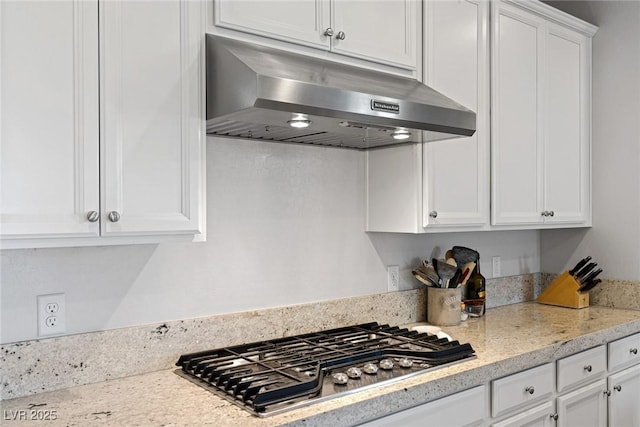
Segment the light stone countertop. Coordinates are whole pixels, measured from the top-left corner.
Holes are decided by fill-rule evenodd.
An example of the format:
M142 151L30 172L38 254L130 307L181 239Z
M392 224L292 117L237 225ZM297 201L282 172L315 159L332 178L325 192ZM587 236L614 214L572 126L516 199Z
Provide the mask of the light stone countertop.
M594 306L579 310L541 305L534 303L520 303L487 310L486 316L479 319L470 319L459 326L442 328L457 340L471 343L477 354L477 359L432 371L392 384L319 403L266 418L259 418L175 374L172 369L24 397L0 402L0 424L4 426L25 425L48 426L202 426L262 426L285 425L323 426L353 425L481 384L500 377L545 363L640 331L640 311L615 309ZM54 415L56 421L30 420L31 416ZM27 420L11 420L25 416Z

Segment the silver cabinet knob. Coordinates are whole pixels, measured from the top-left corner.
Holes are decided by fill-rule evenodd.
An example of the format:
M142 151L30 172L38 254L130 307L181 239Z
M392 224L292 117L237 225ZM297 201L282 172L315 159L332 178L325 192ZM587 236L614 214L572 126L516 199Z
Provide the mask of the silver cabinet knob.
M636 348L631 348L630 350L630 354L631 353L635 355L638 353L638 349Z
M605 392L604 390L604 394L608 397L611 396L611 392L610 390L606 390Z
M621 385L617 385L613 387L614 389L615 390L619 392L620 392L622 388Z
M86 217L89 222L93 223L98 221L99 217L99 213L96 211L91 211L87 213Z
M553 217L554 215L554 211L552 210L553 211L549 211L548 214L549 216Z
M551 418L555 421L557 421L559 417L557 413L553 414L551 414L550 417Z
M341 31L339 31L336 36L337 39L340 40L345 40L346 36L345 32Z
M590 365L586 365L585 367L584 365L584 370L588 372L592 372L592 366Z
M527 392L532 395L533 393L534 395L535 390L533 386L528 386L527 388L526 386L525 392Z
M433 218L437 218L438 214L437 211L431 211L429 214L429 216Z
M108 217L109 221L114 223L118 222L120 218L120 214L116 211L112 211L108 213Z
M540 214L543 216L548 216L548 211L544 211Z
M334 35L334 31L333 29L329 27L330 28L325 29L324 34L325 36L332 37Z

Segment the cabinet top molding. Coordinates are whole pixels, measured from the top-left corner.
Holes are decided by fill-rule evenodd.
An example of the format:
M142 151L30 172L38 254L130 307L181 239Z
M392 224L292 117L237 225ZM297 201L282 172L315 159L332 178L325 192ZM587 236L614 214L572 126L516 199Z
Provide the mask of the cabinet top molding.
M576 31L580 32L589 37L593 37L599 28L596 26L569 14L537 0L500 0L506 3L509 3L528 10L538 14L561 25L569 27Z

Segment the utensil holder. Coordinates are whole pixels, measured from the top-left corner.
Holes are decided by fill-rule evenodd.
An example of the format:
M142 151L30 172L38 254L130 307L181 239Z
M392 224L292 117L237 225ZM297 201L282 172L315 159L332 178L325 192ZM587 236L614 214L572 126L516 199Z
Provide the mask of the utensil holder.
M540 295L537 299L538 303L578 309L584 308L589 306L589 293L578 293L580 285L567 270L554 280Z
M444 326L451 326L461 324L461 288L449 288L427 287L427 322L433 325Z

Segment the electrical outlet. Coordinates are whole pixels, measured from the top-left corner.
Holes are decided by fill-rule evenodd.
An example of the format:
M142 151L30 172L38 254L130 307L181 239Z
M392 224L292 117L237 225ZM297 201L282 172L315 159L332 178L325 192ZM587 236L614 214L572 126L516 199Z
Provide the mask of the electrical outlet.
M37 297L38 334L40 336L46 336L64 333L66 330L66 319L65 298L65 294L59 293L60 294L41 295Z
M498 256L493 256L492 259L492 278L500 277L501 275L501 258Z
M399 290L399 266L395 265L392 265L387 267L388 277L388 291L395 291Z

